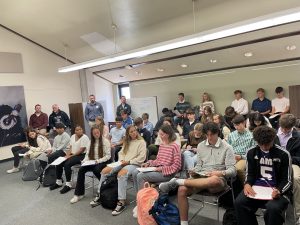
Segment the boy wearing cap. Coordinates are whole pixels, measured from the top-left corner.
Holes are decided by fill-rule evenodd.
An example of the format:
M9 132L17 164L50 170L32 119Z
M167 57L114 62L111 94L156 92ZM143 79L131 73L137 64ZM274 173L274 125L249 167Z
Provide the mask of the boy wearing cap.
M247 129L246 128L246 122L244 116L240 115L236 115L232 121L236 130L229 134L228 141L228 142L233 148L235 155L236 162L235 166L237 170L237 175L241 182L244 183L245 178L246 158L246 154L248 149L255 145L255 141L254 141L252 133Z

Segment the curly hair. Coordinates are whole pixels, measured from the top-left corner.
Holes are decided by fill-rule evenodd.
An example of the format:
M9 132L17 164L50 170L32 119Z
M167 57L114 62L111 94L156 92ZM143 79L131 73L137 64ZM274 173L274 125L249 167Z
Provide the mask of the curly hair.
M203 130L202 128L203 133L207 135L209 131L213 134L219 134L219 128L217 124L213 122L208 122L203 125Z
M254 129L253 133L253 137L256 142L260 145L269 144L275 140L276 134L276 130L267 126L263 125L265 126L259 126Z

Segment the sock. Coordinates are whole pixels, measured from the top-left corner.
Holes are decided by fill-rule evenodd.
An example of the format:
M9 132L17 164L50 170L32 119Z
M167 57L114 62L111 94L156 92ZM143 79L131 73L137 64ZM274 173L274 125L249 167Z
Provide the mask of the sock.
M70 187L71 189L72 187L72 186L71 182L66 182L66 186Z
M61 186L62 184L62 179L57 179L56 182L56 184Z
M188 225L188 221L182 221L181 220L180 225Z
M179 186L183 186L184 184L185 179L177 179L176 181Z

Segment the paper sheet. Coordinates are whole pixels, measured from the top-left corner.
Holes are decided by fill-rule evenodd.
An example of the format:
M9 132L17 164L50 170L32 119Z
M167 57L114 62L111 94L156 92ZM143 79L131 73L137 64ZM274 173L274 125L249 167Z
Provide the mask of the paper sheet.
M250 198L262 200L271 200L273 199L272 196L273 189L270 187L258 186L254 185L252 186L253 190L257 193L256 194L255 196L247 196Z
M59 165L67 159L64 157L58 157L56 160L51 163L51 165L55 165L53 166Z
M96 161L94 160L88 160L90 161L86 161L81 164L81 166L87 166L96 164Z
M108 167L114 168L120 166L121 166L121 162L119 160L118 162L114 162L114 163L107 164Z
M280 116L280 114L274 114L270 116L269 119L272 119L276 117Z
M26 155L27 154L23 153L25 154L19 153L19 156L22 157Z
M158 167L144 167L140 168L138 168L136 169L140 172L151 172L156 171L156 168Z

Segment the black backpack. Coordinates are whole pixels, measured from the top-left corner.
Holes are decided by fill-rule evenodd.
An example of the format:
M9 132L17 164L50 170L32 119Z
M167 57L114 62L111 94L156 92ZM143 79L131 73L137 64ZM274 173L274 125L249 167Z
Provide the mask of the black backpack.
M23 181L32 181L37 180L37 179L43 172L43 170L38 159L31 159L31 160L27 166L26 167L23 173L22 178Z
M56 182L56 170L55 166L47 165L47 166L44 171L43 177L43 181L42 183L44 187L48 187L54 185Z
M115 209L117 205L118 199L118 186L117 173L111 175L109 175L106 180L102 183L100 190L100 200L101 204L104 208L111 209Z
M230 208L226 209L226 210L223 216L223 223L221 224L226 225L236 225L238 224L237 221L236 213L234 208Z

